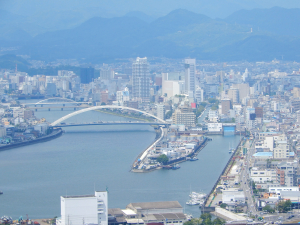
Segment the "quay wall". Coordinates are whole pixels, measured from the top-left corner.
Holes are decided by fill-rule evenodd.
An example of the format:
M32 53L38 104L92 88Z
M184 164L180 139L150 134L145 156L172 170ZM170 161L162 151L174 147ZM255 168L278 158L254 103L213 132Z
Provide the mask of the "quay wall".
M203 212L209 212L214 211L214 207L212 207L206 206L210 197L213 193L216 187L221 179L221 178L226 171L226 170L228 167L234 156L238 150L241 144L243 143L244 139L245 138L242 138L234 151L234 152L229 159L226 165L220 174L220 175L214 185L209 194L208 194L202 207L205 207L201 210L203 210Z
M38 138L37 138L33 140L27 141L16 143L6 145L2 146L0 146L0 151L2 151L19 147L35 144L37 143L49 141L58 137L62 135L63 131L61 128L56 128L58 129L53 129L53 132L52 130L51 134Z
M153 145L159 140L161 140L164 134L163 135L163 131L162 129L164 128L159 128L161 129L158 129L155 131L160 133L158 134L157 132L154 142L149 145L145 150L140 153L132 164L131 169L132 172L137 172L134 170L134 166L135 162L137 162L141 157L144 153L145 152Z

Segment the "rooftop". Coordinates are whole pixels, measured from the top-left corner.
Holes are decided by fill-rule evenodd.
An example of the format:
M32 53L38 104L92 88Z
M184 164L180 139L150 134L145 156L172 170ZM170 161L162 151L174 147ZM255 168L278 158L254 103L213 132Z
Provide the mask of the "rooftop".
M137 209L159 209L176 208L180 208L181 210L182 206L181 206L178 201L166 201L162 202L150 202L134 203L128 204Z
M273 153L271 152L258 152L253 155L255 157L272 157L273 155Z

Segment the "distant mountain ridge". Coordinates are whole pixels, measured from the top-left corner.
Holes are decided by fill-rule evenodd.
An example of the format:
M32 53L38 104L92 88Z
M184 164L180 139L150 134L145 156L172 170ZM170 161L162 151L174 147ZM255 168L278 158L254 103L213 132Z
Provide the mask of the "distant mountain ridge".
M75 28L44 33L36 36L28 41L18 50L17 54L29 54L34 58L49 60L60 58L75 58L88 60L94 62L140 56L159 56L173 58L196 57L200 59L205 59L222 61L241 60L255 61L260 60L267 60L284 57L288 60L300 60L299 52L300 28L297 24L300 19L300 9L287 9L276 7L269 9L241 10L224 19L212 19L207 16L182 9L175 10L168 14L149 23L138 17L136 12L134 16L126 15L122 17L109 18L93 17Z

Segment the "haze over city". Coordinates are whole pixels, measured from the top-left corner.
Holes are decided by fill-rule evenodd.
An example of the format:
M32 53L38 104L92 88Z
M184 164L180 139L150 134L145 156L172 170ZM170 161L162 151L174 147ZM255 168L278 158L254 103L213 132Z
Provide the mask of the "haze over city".
M0 0L0 224L27 225L163 225L300 224L300 171L299 167L300 135L300 2L296 0L185 0L63 0Z

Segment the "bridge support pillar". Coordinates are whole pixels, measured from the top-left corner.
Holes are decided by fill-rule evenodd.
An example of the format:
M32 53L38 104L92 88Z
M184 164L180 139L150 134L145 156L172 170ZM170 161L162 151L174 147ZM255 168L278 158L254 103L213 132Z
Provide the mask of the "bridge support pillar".
M43 104L41 104L41 107L43 107Z
M50 108L48 108L48 111L50 111Z
M76 111L76 108L74 108L74 111Z
M61 111L63 111L63 108L61 108Z
M65 106L65 104L62 105Z
M37 108L34 110L37 111Z

